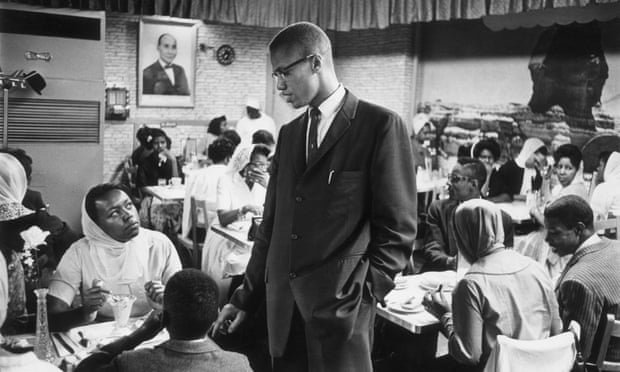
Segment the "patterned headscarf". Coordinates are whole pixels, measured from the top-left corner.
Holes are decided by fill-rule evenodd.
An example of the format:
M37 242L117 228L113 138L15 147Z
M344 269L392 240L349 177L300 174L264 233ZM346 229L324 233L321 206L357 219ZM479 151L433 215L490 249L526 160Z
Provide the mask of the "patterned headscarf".
M231 160L228 165L229 169L229 172L237 174L250 163L251 159L251 155L254 149L255 145L250 145L252 146L242 148L238 148L233 155Z
M4 153L0 153L0 221L7 221L16 219L34 213L32 210L26 208L21 204L26 192L28 184L26 174L24 169L17 159L12 155Z
M494 203L481 199L470 199L457 207L455 214L456 245L461 255L471 264L497 250L504 248L504 233L501 210Z

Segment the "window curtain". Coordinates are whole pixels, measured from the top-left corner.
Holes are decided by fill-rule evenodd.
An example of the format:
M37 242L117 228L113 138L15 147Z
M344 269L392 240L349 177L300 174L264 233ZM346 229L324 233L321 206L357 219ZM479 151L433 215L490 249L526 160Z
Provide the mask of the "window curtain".
M202 20L208 23L222 23L279 28L297 21L311 21L326 29L338 31L348 31L354 29L385 28L393 24L406 24L418 22L443 21L461 19L474 19L490 16L513 15L528 16L526 12L566 8L592 8L600 4L618 3L620 0L0 0L0 2L10 2L49 7L112 11L140 15L158 15Z

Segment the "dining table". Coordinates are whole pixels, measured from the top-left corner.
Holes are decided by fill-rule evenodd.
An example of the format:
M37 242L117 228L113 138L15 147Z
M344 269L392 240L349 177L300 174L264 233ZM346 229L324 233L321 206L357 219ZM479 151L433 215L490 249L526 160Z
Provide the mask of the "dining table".
M185 197L185 187L184 183L179 185L152 186L145 186L143 189L145 193L154 197L164 202L182 202Z
M112 342L120 338L129 334L139 327L147 316L130 318L126 326L122 327L117 327L115 321L97 322L73 328L65 332L51 332L50 335L53 350L51 363L57 366L64 371L72 371L80 362L102 346ZM9 344L18 346L17 352L32 350L36 341L36 334L18 334L20 335L6 336ZM134 349L139 349L153 347L166 341L170 338L165 328L154 337L143 342Z
M437 318L425 310L421 303L426 292L438 290L440 284L445 297L451 299L451 290L455 287L457 275L455 271L445 271L443 272L428 272L421 274L402 276L396 276L395 281L396 287L388 293L385 299L385 307L379 304L377 308L377 315L394 324L414 334L424 334L436 332L441 328L441 323Z
M244 274L250 258L253 245L252 241L248 240L248 234L252 220L248 219L232 223L226 226L221 225L216 223L211 225L211 231L223 237L227 240L233 243L236 248L231 250L224 257L222 262L223 266L222 271L224 277L228 278L240 276Z
M521 224L532 221L532 217L530 215L530 209L527 205L525 201L519 200L515 200L511 202L496 203L501 209L510 215L512 219L514 224Z

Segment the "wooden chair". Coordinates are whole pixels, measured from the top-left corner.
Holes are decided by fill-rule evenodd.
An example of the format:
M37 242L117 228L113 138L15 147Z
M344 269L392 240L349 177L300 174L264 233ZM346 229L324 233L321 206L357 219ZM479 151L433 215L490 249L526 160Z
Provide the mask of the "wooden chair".
M192 266L197 269L200 269L202 256L203 242L198 240L197 228L203 228L207 234L211 223L215 217L215 213L208 213L207 204L205 200L196 199L193 195L190 199L190 224L191 228L190 232L191 240L181 234L178 235L179 242L187 249L190 251L192 259Z
M613 314L607 314L600 346L599 351L595 354L596 358L596 365L599 371L620 371L620 350L616 350L616 348L620 343L620 320L617 320ZM616 346L610 349L610 341L613 340L612 344Z

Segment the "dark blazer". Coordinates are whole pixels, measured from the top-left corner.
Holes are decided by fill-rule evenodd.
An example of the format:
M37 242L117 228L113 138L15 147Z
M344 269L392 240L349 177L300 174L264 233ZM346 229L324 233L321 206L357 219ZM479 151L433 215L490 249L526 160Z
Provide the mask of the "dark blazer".
M234 293L231 302L240 309L253 311L266 296L269 341L272 357L282 356L286 345L293 309L296 304L312 337L318 341L344 342L351 336L363 296L381 301L394 286L392 279L408 262L416 232L416 191L410 144L405 127L398 115L381 107L359 100L347 90L343 106L337 114L320 148L318 157L307 166L305 157L307 113L282 127L273 161L263 217L246 271L243 285Z
M190 95L188 83L183 67L175 64L172 65L175 81L174 86L158 60L143 70L143 94L176 95Z

